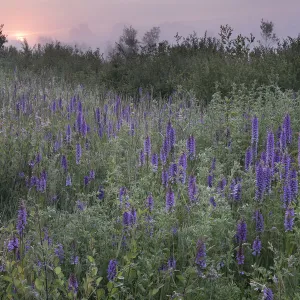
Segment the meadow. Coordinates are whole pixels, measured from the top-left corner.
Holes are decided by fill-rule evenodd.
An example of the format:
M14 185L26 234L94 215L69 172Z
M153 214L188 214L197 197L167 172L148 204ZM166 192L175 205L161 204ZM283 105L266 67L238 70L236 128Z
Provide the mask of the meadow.
M299 115L300 111L300 95L290 90L284 91L275 85L232 86L229 97L225 97L216 92L207 106L203 106L192 92L179 88L166 98L155 98L150 91L140 89L137 98L102 89L90 88L80 85L74 88L52 76L48 80L16 71L0 74L1 127L0 132L0 194L1 200L0 257L0 294L2 299L265 299L300 299L300 274L298 180L300 161Z

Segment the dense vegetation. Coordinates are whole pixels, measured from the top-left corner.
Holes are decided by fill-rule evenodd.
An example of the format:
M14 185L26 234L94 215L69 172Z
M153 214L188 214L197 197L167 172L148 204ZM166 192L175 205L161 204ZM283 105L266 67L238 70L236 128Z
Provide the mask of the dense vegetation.
M121 39L114 55L117 61L93 63L87 55L59 45L48 45L40 51L53 50L50 56L31 50L13 53L13 48L3 48L0 77L0 199L1 203L0 228L0 294L3 299L280 299L300 299L299 203L298 184L300 161L300 122L300 98L297 85L297 39L290 42L284 50L262 47L259 55L251 52L251 63L229 43L226 49L216 41L220 48L192 48L178 45L154 54L124 52ZM113 73L111 86L101 80ZM58 54L66 50L67 55L61 61ZM230 33L230 28L222 27L224 35ZM118 67L127 74L119 78ZM142 86L153 85L157 93ZM151 73L156 68L161 68L161 74ZM205 68L197 71L196 62ZM53 63L45 63L53 56ZM166 65L158 63L161 58ZM167 97L157 96L166 93Z

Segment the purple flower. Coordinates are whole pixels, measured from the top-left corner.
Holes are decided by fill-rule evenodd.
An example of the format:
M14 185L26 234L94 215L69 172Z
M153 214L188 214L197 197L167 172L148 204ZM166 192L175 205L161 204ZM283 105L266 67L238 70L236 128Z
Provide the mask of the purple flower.
M196 184L196 177L194 176L190 176L189 179L188 190L189 198L191 202L195 202L197 199L197 194L198 192Z
M119 200L121 205L123 202L124 197L127 193L127 191L125 187L121 187L119 191Z
M173 183L177 182L176 181L178 168L177 169L177 165L176 163L172 163L169 168L169 180Z
M247 225L244 219L242 219L238 222L237 226L237 230L236 237L238 243L246 242L247 232Z
M209 201L211 205L215 208L217 205L215 200L214 197L210 197L210 200Z
M12 252L13 251L18 250L19 246L19 239L17 237L13 237L13 238L9 240L7 247L8 252Z
M266 157L266 161L268 165L269 166L270 166L273 171L274 161L274 135L272 131L270 131L268 132L267 141Z
M149 136L147 136L144 142L144 152L150 159L151 151L151 141Z
M256 256L260 254L262 247L261 241L258 236L257 236L253 243L252 248L253 252L251 253L255 256Z
M76 203L78 209L81 211L85 210L86 206L86 203L82 202L83 201L78 200Z
M237 252L236 256L237 262L239 265L243 265L244 263L245 258L244 253L243 247L244 246L240 245Z
M175 199L174 194L171 188L169 188L166 194L166 211L168 211L172 210L175 205Z
M280 143L279 141L281 151L284 152L285 149L287 145L287 140L285 128L282 128L280 135Z
M205 243L201 240L198 240L197 247L197 252L195 262L201 269L205 269L206 267L206 247Z
M97 196L99 200L100 200L104 199L105 193L105 192L102 186L99 186L98 191L98 195Z
M272 290L270 288L266 288L263 290L263 294L264 300L273 300L274 298Z
M196 149L195 139L193 135L190 135L187 140L186 145L187 150L188 154L188 157L189 155L190 159L193 159L195 157Z
M180 157L179 158L179 163L178 161L179 169L179 181L183 184L185 184L186 180L186 176L187 162L187 158L185 153L182 153Z
M75 255L73 255L72 257L71 255L70 262L72 265L78 265L79 261L79 257Z
M153 197L151 194L147 197L146 202L146 207L149 209L150 213L153 209L154 203Z
M286 233L287 231L291 231L293 230L294 222L294 215L295 217L294 209L292 207L288 207L286 210L285 215L284 225Z
M291 144L292 140L292 133L291 122L290 115L288 114L286 114L284 119L283 122L283 127L286 134L286 140L287 144Z
M284 208L286 208L291 204L292 200L292 195L291 186L289 181L286 181L284 186L283 187L283 204Z
M123 225L124 227L128 227L133 226L136 222L136 211L133 207L131 210L127 211L126 210L123 214Z
M95 179L95 171L94 170L90 170L89 175L89 180L91 180Z
M25 203L26 202L22 201L21 202L18 213L18 219L16 228L17 228L18 233L20 236L21 237L23 236L25 228L25 226L27 223L27 213Z
M88 125L87 125L84 117L82 118L81 133L83 137L86 137L88 130Z
M300 132L298 135L298 166L300 169Z
M153 172L157 172L158 168L158 156L155 152L154 154L153 152L151 160L152 168Z
M248 171L252 163L252 158L253 160L252 154L253 154L251 149L249 146L246 151L245 158L245 171Z
M172 269L175 270L176 268L176 261L174 257L170 257L172 258L169 258L168 263L168 269Z
M252 120L252 131L251 142L253 150L254 157L258 156L257 155L257 149L259 134L259 128L258 119L255 115Z
M254 214L254 218L256 226L256 232L261 233L264 231L264 219L262 213L261 214L260 210L256 210Z
M84 185L87 186L89 182L89 176L84 176Z
M67 171L68 165L67 163L67 159L65 155L62 155L61 161L61 165L64 171Z
M213 174L209 174L207 178L208 187L212 188L213 184L213 180L214 178Z
M170 120L167 127L167 135L169 143L169 149L170 151L173 147L174 148L176 140L176 134L175 130L172 126Z
M59 258L60 263L62 263L64 259L64 251L63 246L62 244L58 244L56 248L54 250L55 255Z
M82 155L81 146L78 142L76 145L76 163L77 165L80 164L81 156Z
M68 280L68 287L69 291L72 291L75 295L78 291L78 286L79 288L78 284L75 274L71 274Z
M255 196L256 200L260 200L261 201L263 197L265 190L265 174L264 169L262 165L263 164L258 164L256 168L256 189Z
M140 150L139 155L139 166L143 166L145 163L145 158L144 151L142 150Z
M161 176L162 180L162 185L165 187L167 187L169 178L168 179L168 174L167 170L162 170L162 178Z
M110 260L108 266L107 273L107 277L109 281L113 281L117 274L117 261L113 259L114 260Z
M298 192L298 175L296 170L294 169L290 171L290 185L292 194L292 198L293 200L297 198Z
M66 186L71 186L72 184L72 182L70 174L68 174L66 180Z

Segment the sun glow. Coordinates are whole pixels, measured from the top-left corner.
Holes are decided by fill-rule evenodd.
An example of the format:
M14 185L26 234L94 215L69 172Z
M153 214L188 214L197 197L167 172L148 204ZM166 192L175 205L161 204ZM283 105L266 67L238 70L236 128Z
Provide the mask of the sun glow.
M21 42L23 42L25 40L26 36L26 34L24 33L19 32L14 35L17 40Z

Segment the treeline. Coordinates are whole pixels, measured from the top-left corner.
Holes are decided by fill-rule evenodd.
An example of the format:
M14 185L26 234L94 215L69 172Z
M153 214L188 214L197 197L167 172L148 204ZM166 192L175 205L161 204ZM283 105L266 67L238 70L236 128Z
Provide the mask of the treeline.
M112 89L118 92L133 94L137 92L139 88L152 89L156 93L166 97L179 86L195 92L198 98L204 103L208 103L216 89L227 95L230 91L233 84L244 84L248 86L276 83L283 89L300 90L300 34L297 38L288 37L279 41L274 31L274 26L272 22L262 20L260 25L261 33L261 39L257 41L252 34L245 36L240 34L233 38L233 30L229 25L221 26L218 38L207 36L198 37L195 32L186 37L176 35L176 44L159 40L160 32L159 27L154 27L145 34L141 41L137 38L137 31L132 27L125 27L122 35L110 51L108 57L104 57L99 49L85 51L57 42L41 45L37 45L31 48L25 40L20 51L13 47L4 47L5 37L0 47L0 66L12 70L17 66L19 70L28 70L38 74L53 74L72 84L95 85L100 85L107 89ZM1 30L0 35L4 36Z

